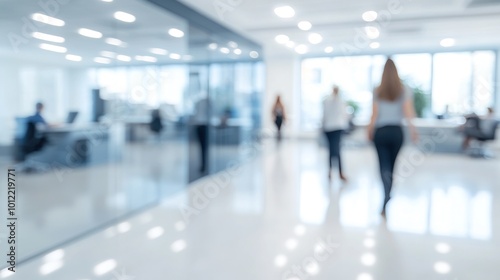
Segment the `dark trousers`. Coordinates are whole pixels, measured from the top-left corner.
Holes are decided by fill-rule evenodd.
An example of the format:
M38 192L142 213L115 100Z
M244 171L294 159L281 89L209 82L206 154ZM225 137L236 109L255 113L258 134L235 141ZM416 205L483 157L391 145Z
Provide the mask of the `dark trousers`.
M196 128L197 139L199 144L200 148L201 161L200 172L204 172L206 171L208 156L208 125L197 125Z
M341 136L343 131L341 130L336 130L334 131L329 131L325 132L326 138L327 136L329 151L329 168L332 169L333 165L333 160L337 161L340 174L342 174L342 168L340 152L340 146Z
M385 210L386 205L390 198L393 181L393 176L396 160L403 143L403 131L401 126L385 126L380 128L376 129L374 137L374 142L377 152L379 160L380 173L384 187L385 194L383 208Z

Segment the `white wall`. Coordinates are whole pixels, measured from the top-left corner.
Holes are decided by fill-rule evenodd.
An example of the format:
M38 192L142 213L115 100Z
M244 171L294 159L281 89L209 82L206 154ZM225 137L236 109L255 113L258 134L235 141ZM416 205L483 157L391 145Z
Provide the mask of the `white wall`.
M90 120L91 85L87 74L87 70L82 70L57 66L53 66L3 58L0 67L0 132L0 145L10 145L14 137L15 127L15 117L31 116L34 112L36 102L41 101L45 103L45 108L44 115L48 122L64 122L67 115L68 111L74 110L79 111L78 121L85 121Z
M295 55L272 56L266 59L266 88L265 95L263 99L263 110L262 114L263 120L263 128L266 132L270 129L275 130L274 120L272 118L272 110L277 94L280 93L285 106L286 113L288 121L283 126L284 135L295 136L299 130L300 118L299 110L300 110L299 102L300 98L300 61Z

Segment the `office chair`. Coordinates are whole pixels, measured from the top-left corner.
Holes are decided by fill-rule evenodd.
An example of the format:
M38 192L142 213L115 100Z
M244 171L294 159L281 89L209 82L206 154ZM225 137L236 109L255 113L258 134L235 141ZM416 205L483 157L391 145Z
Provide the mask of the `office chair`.
M489 141L494 141L496 138L496 131L499 125L500 125L500 121L494 120L480 120L480 131L471 135L477 143L477 146L469 149L469 155L473 157L484 158L492 158L494 157L493 153L485 148L485 143Z
M27 160L28 155L42 150L47 143L45 136L39 137L36 125L36 123L30 121L26 123L26 132L23 141L21 145L21 158L22 163L16 167L18 168L16 169L27 172L40 171L44 171L46 168L34 162Z

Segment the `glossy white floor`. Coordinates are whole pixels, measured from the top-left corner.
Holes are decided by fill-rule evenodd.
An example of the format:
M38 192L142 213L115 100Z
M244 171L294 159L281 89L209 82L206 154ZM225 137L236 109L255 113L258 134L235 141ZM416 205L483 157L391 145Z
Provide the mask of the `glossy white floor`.
M113 280L200 279L262 280L281 279L404 280L409 279L422 280L445 279L454 280L498 280L500 273L500 160L479 160L460 155L421 154L417 148L406 147L400 157L399 168L386 223L381 219L379 213L382 192L377 167L376 155L372 147L345 148L344 153L344 166L350 182L343 184L336 178L329 184L326 173L326 154L315 142L299 141L285 141L279 146L268 142L262 149L262 155L239 162L227 171L194 183L190 189L166 200L162 205L33 261L21 265L14 275L1 271L0 277L12 280L52 279L71 280L100 279Z

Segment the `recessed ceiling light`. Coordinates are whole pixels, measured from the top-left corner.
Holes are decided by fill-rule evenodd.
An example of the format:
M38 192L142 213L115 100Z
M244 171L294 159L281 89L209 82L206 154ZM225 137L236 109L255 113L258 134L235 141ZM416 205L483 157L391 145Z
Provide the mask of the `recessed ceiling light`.
M181 55L176 53L171 53L169 56L170 58L176 60L181 59Z
M134 22L136 19L137 18L133 15L125 12L119 11L114 13L114 18L121 21L125 22L130 23Z
M232 48L233 48L233 49L238 47L238 44L236 42L232 41L230 41L229 43L228 41L228 46Z
M298 23L298 28L302 30L307 31L311 29L312 28L312 24L308 21L302 21Z
M367 11L362 14L362 19L367 22L371 22L376 20L378 16L377 12L373 11Z
M237 55L241 55L242 54L242 50L240 49L235 49L234 48L233 53Z
M59 250L55 250L50 253L46 254L43 258L44 262L47 262L58 261L64 258L65 253L63 249L57 249ZM67 54L66 56L68 56Z
M113 0L102 0L100 1L107 2L113 2Z
M316 33L311 33L310 35L309 33L308 39L311 44L318 44L322 42L323 41L323 37L320 34Z
M371 274L365 273L361 273L363 274L358 275L357 280L373 280L373 276L372 278Z
M33 13L31 17L33 20L46 24L60 27L65 25L65 22L62 20L39 13Z
M332 53L334 49L334 48L330 46L328 47L327 47L324 49L325 53Z
M39 45L40 48L46 50L61 53L66 53L67 51L67 49L65 47L59 46L43 43Z
M220 52L224 54L229 54L230 52L231 51L227 48L225 47L221 47L223 48L220 48Z
M370 48L374 49L378 49L380 47L380 43L378 42L374 42L370 43Z
M102 37L102 33L97 31L85 28L80 28L78 31L79 34L86 37L97 39Z
M294 43L296 42L291 41L287 41L289 42L286 42L285 46L292 49L293 48L294 48L296 44Z
M176 28L172 28L168 30L169 35L176 38L180 38L184 36L184 32L181 30Z
M376 262L376 256L374 254L370 253L366 253L362 255L361 259L361 263L366 266L373 266Z
M100 54L101 56L109 58L114 58L116 57L116 53L115 52L107 51L101 51Z
M294 17L295 13L295 11L292 7L288 6L281 6L276 8L275 7L274 11L277 16L281 18L290 18Z
M68 60L77 62L82 61L82 57L77 55L68 54L64 57Z
M112 271L116 268L117 264L116 260L112 259L110 259L97 264L94 268L94 274L98 276L100 276Z
M105 42L108 44L121 47L126 47L127 44L124 42L118 39L114 38L107 38L106 37Z
M375 39L379 37L380 36L380 32L378 28L374 26L367 26L363 29L365 29L365 32L368 38L373 39Z
M108 58L100 57L95 57L94 60L94 62L102 64L108 64L112 61Z
M299 45L295 47L295 51L299 54L303 54L307 53L309 49L308 48L306 45L302 44Z
M39 32L36 32L32 33L32 36L37 39L48 41L56 43L61 43L65 42L65 39L62 37L48 34Z
M167 55L168 53L168 51L164 49L158 48L150 48L149 51L150 52L157 55Z
M137 55L139 56L134 56L135 60L140 61L149 62L153 63L157 62L157 58L150 56L141 56Z
M440 41L440 45L443 47L451 47L455 45L456 41L455 39L451 38L445 38Z
M249 54L250 57L255 59L259 57L259 53L256 51L251 51Z
M212 50L216 50L218 47L219 46L215 43L210 43L208 46L209 49Z
M280 34L275 37L275 41L280 44L285 44L290 40L288 36L286 35Z
M117 55L116 58L117 60L125 62L129 62L131 61L131 57L126 55Z

